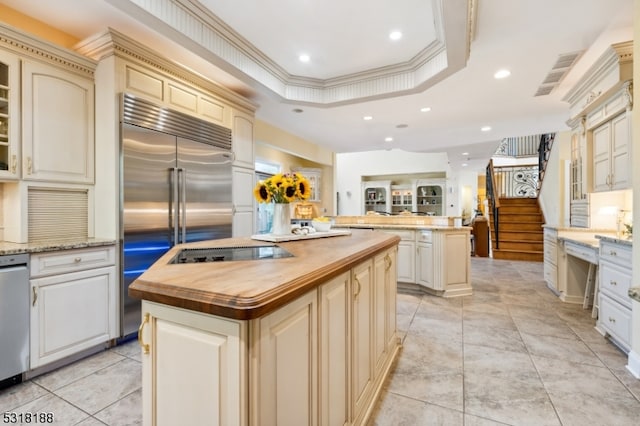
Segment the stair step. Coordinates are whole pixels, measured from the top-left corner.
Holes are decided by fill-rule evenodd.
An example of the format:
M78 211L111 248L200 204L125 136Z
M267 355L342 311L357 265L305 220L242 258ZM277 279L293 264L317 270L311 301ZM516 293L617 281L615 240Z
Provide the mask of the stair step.
M542 228L543 222L529 222L525 223L519 222L506 222L500 221L499 232L502 233L502 231L537 231L542 232Z
M544 241L537 242L533 241L511 240L503 240L502 237L497 245L495 241L496 240L492 240L492 246L495 247L498 245L500 250L514 250L526 252L544 252Z
M524 251L504 249L492 249L492 256L494 259L511 260L531 261L536 262L543 262L544 254L543 252L531 251Z
M544 233L537 231L525 231L519 230L515 231L511 230L512 231L500 229L500 233L499 234L500 240L508 240L531 241L535 241L544 242Z
M503 213L501 210L499 217L501 222L506 221L510 221L531 222L529 221L538 222L542 222L543 220L542 215L538 212L534 212L528 213L524 212L510 213ZM492 220L492 215L490 215L490 216Z

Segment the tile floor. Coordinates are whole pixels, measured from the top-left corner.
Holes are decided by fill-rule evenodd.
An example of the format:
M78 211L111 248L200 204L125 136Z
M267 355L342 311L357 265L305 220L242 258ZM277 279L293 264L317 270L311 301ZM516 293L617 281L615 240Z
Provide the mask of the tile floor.
M542 263L500 261L487 258L472 258L473 296L451 299L403 294L398 294L398 325L403 341L403 348L373 416L372 425L537 425L581 425L625 426L640 424L640 382L625 370L626 357L594 330L590 313L577 306L564 304L547 289L542 279ZM141 423L140 356L137 341L132 341L0 392L0 412L54 412L57 425L132 425Z

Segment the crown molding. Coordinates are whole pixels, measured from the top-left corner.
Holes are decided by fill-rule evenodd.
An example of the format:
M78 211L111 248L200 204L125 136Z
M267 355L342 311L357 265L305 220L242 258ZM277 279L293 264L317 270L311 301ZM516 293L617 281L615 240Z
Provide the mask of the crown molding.
M577 103L588 96L590 92L594 92L597 86L604 78L613 73L617 73L617 77L619 82L625 81L633 78L632 72L633 68L633 41L627 41L610 45L605 51L568 92L562 99L570 104L571 108L575 107Z
M138 63L180 80L209 93L222 97L228 101L251 112L255 112L257 106L237 93L189 70L129 37L109 27L106 31L82 41L75 46L77 51L97 61L101 61L109 57L113 56Z
M285 101L312 104L320 106L330 106L423 91L432 84L430 80L438 80L446 71L453 72L450 64L466 64L475 29L477 0L458 0L457 7L465 7L464 32L461 42L465 44L464 49L460 49L465 58L449 58L445 37L446 12L457 8L443 4L452 0L432 0L437 40L408 61L362 72L326 79L320 79L291 75L199 3L193 0L107 0L110 4L142 20L157 30L168 30L176 42L235 76L242 78L248 77L266 88Z
M78 54L72 50L64 48L24 32L7 24L0 22L0 45L4 48L20 56L38 60L44 62L64 67L67 70L83 76L93 78L94 72L97 65L96 61Z

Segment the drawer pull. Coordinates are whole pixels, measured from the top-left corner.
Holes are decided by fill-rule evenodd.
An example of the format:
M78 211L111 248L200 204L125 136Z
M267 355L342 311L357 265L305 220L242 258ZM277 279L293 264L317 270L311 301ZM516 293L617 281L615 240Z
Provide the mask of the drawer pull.
M610 250L609 253L611 256L617 256L617 252L613 250Z
M608 318L609 322L615 323L616 322L615 318L610 317Z
M37 298L38 296L37 291L37 287L33 286L32 289L33 297L32 306L35 306L36 304Z
M74 257L74 262L77 263L81 262L82 260L82 258L80 257L76 257L75 259Z
M145 326L149 321L150 315L147 311L147 313L145 313L144 318L138 329L138 342L143 351L143 354L149 354L149 344L145 344L143 340L143 331Z
M615 286L617 286L617 282L615 281L610 280L610 285Z

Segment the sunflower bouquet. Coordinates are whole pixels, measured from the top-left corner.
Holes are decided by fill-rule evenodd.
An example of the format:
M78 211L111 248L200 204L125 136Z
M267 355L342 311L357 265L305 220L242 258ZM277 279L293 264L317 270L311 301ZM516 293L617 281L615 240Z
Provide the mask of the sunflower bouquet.
M263 181L258 182L253 191L254 196L257 201L261 203L281 203L286 204L291 202L305 200L310 197L310 189L309 182L305 176L299 173L293 173L277 174Z

